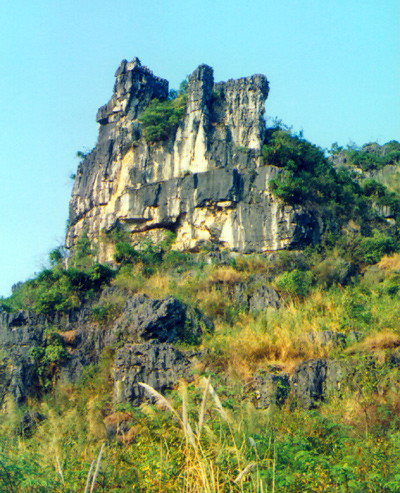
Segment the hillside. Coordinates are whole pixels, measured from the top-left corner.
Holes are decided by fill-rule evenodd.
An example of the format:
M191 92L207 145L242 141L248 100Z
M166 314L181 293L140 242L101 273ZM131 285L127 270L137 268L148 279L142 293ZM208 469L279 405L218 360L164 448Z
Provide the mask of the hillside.
M95 148L81 159L72 195L66 245L50 252L48 267L31 280L14 286L12 296L0 302L0 491L30 492L119 491L204 492L399 491L400 463L399 405L400 333L399 142L342 148L335 143L327 153L277 121L269 128L262 117L269 87L266 77L259 75L214 84L212 68L200 65L178 91L169 91L168 84L136 60L120 63L111 100L98 111L99 138Z

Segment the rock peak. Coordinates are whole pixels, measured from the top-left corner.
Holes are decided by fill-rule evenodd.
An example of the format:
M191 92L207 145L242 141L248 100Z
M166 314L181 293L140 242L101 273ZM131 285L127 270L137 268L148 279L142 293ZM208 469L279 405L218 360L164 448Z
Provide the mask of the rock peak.
M97 145L79 166L70 204L70 227L67 234L66 246L73 249L80 234L86 230L91 240L97 244L100 261L112 260L113 246L103 238L117 225L124 230L134 244L146 236L157 242L169 230L176 234L175 249L193 249L205 242L212 242L219 248L227 248L243 252L275 250L294 246L303 241L308 229L301 227L302 222L310 220L302 211L285 206L271 195L268 181L278 175L280 169L265 165L261 153L265 134L264 105L269 89L267 78L259 74L225 82L214 83L213 69L205 63L196 68L188 79L186 95L177 99L175 103L169 101L168 81L155 75L136 58L130 62L123 60L117 70L113 94L109 102L98 110L97 119L100 125ZM157 100L147 114L147 128L152 127L156 132L145 134L142 116L152 101Z

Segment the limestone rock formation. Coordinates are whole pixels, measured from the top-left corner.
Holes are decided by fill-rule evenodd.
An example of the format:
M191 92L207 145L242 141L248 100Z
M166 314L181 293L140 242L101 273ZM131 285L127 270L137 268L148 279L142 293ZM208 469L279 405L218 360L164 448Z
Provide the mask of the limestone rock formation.
M272 166L264 166L261 153L265 133L264 104L269 92L269 85L265 76L259 75L214 84L212 67L201 65L188 77L187 100L183 116L168 138L157 142L146 142L139 116L155 98L162 101L168 98L168 82L156 76L136 58L131 62L123 61L117 71L113 94L109 102L98 110L99 135L96 146L79 165L70 203L70 214L66 245L73 249L80 234L85 230L97 247L99 260L104 262L112 259L112 248L100 238L118 226L130 235L130 242L135 243L146 235L158 240L168 230L176 233L175 249L194 249L204 242L212 241L221 248L227 248L241 252L268 251L299 246L312 240L312 235L318 234L318 225L312 215L301 208L285 205L271 195L269 183L281 170Z
M33 392L37 382L37 376L35 370L35 366L30 355L31 348L41 345L43 342L45 323L44 317L22 310L12 313L7 313L0 310L0 409L5 399L9 396L19 405L23 403L29 395Z
M340 389L342 383L346 375L346 370L345 366L342 362L328 359L313 359L301 363L296 369L291 378L291 384L292 390L300 406L306 409L310 409L316 406L318 402L322 401L328 396L337 393Z
M163 394L168 390L178 383L179 379L190 379L192 371L194 354L188 355L177 349L172 344L166 343L160 344L154 341L142 344L127 344L122 349L118 350L115 358L114 373L114 404L124 403L128 402L133 405L138 405L145 399L145 392L143 388L139 386L139 382L146 383L159 392Z
M75 382L89 364L98 363L103 350L106 346L112 351L119 348L115 356L114 377L116 402L129 401L137 405L144 394L136 384L140 381L151 385L158 390L164 391L177 383L180 378L189 378L196 351L178 351L172 344L182 341L193 342L205 331L213 331L213 324L197 310L193 309L170 296L164 299L152 299L142 295L128 297L120 316L111 324L97 324L92 317L93 304L89 302L65 314L37 315L32 312L22 310L12 313L0 312L0 410L10 398L19 406L29 398L36 395L45 378L55 381L59 379ZM55 338L64 355L56 361L51 356Z
M112 332L112 344L118 344L121 340L132 342L147 341L152 339L156 339L161 342L174 342L178 340L189 342L193 342L200 338L201 334L207 331L212 331L213 327L210 321L203 316L198 310L192 309L171 296L161 300L148 298L144 295L137 295L127 300L122 315L115 323Z
M289 393L290 389L289 376L286 374L274 374L270 373L265 375L261 374L258 374L255 379L255 404L257 408L266 409L272 406L279 406L283 405Z

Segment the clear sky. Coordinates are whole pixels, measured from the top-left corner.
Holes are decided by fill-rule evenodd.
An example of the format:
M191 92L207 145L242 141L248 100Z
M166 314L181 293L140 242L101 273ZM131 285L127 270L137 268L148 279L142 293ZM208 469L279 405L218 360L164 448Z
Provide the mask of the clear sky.
M262 73L266 74L270 82L270 94L266 104L266 115L280 118L296 130L303 130L305 138L325 148L337 141L341 145L377 141L382 144L393 139L400 140L400 0L169 0L3 0L0 4L0 92L1 96L0 157L0 232L0 295L7 296L13 283L30 278L45 265L50 250L63 243L72 182L69 177L77 168L76 151L93 148L97 137L96 110L111 98L115 71L122 59L132 59L135 55L156 74L169 80L171 88L177 88L180 82L200 64L204 62L213 67L216 81Z

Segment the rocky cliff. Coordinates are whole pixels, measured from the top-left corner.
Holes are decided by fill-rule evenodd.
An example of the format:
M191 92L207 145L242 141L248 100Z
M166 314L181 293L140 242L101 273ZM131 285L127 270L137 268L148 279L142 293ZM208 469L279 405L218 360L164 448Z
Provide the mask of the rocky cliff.
M182 117L168 137L159 142L148 142L144 137L140 117L153 99L163 101L168 98L168 81L156 76L136 58L131 62L123 61L117 71L113 94L109 102L98 110L99 135L96 146L79 165L70 203L69 228L65 245L72 250L81 232L87 231L90 239L96 243L100 261L111 260L112 250L101 237L118 226L129 234L132 244L147 235L158 241L168 229L176 234L175 249L194 249L204 242L212 242L220 247L245 252L275 250L294 247L309 241L316 228L314 219L302 209L285 205L271 195L268 182L281 171L273 166L264 166L261 153L265 133L264 104L269 92L269 85L265 76L259 75L214 84L212 67L200 65L188 78L186 102Z

